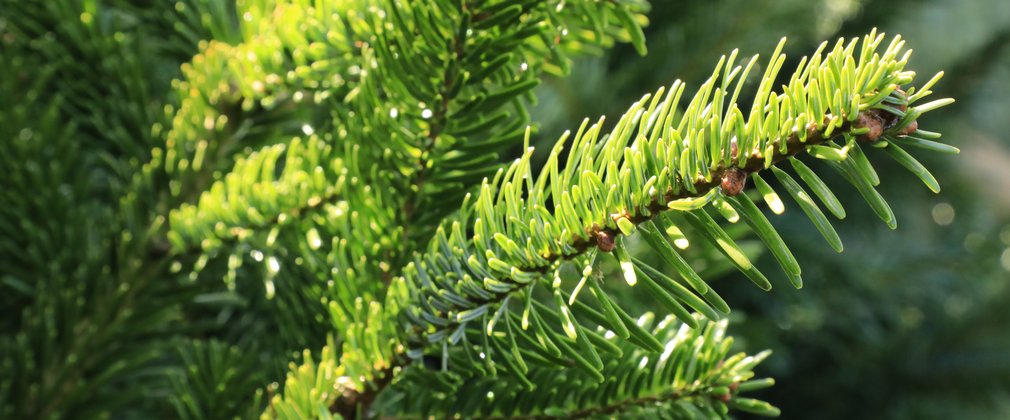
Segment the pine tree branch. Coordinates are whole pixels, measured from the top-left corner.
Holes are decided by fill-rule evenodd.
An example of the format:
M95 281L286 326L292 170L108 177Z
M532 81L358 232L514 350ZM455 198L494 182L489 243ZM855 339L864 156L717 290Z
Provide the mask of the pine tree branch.
M449 103L453 98L448 95L454 91L452 75L446 70L443 79L443 84L438 96L442 98L433 115L433 121L425 137L426 141L422 148L417 163L417 170L411 181L411 194L403 205L402 212L405 216L404 233L404 240L410 240L411 222L415 215L415 206L423 200L423 190L428 164L427 156L435 150L439 136L447 121ZM402 352L397 351L390 366L373 373L377 379L367 384L365 389L342 388L339 396L329 407L330 413L341 415L344 419L358 418L360 413L368 413L375 399L392 381L394 371L407 366L409 362ZM453 38L451 51L456 60L462 60L465 56L462 39L458 35ZM455 34L465 33L466 28L460 25ZM462 11L467 12L466 2L462 3ZM387 284L393 278L387 277L382 280ZM481 16L473 17L473 22L479 21ZM450 69L453 63L448 63Z
M436 93L437 100L430 121L415 167L415 172L409 183L410 194L402 206L401 213L405 216L404 233L404 240L410 240L414 231L412 227L418 214L418 207L426 198L424 189L433 159L432 155L439 147L441 138L450 122L450 108L463 90L457 84L463 81L456 73L462 72L461 63L469 57L470 53L467 49L467 38L471 32L470 27L479 27L481 22L496 16L491 13L471 8L464 0L460 5L461 16L452 30L453 35L449 45L449 59L441 76L441 84ZM391 378L392 373L391 369L406 366L410 361L398 350L394 359L394 366L376 374L390 376L385 382L375 383L363 390L348 390L330 407L331 412L352 413L356 406L362 412L368 412L369 406L377 394L383 390ZM494 25L501 27L503 32L515 29L519 22L504 21ZM514 43L498 54L505 56L507 52L518 50L522 43ZM530 14L529 6L523 6L522 15ZM472 102L484 100L479 96L468 98ZM388 284L392 277L383 277L384 282ZM609 7L620 7L616 2ZM552 9L555 5L549 5L545 8ZM486 44L477 43L483 47L488 48ZM532 57L527 57L524 61L531 61ZM522 91L518 91L513 95L518 96ZM488 131L487 135L495 134Z
M401 213L405 216L404 231L404 242L411 240L412 225L416 216L416 208L424 199L424 190L430 157L437 147L439 138L448 121L448 113L450 104L461 90L454 85L458 81L452 71L459 71L456 67L466 56L465 41L464 37L469 29L467 22L478 22L483 19L479 16L473 17L466 1L462 1L459 6L463 14L454 29L454 34L449 49L451 60L446 63L446 69L443 73L442 84L437 94L440 99L436 108L433 113L432 120L417 160L415 172L409 183L409 189L410 193L403 205ZM383 280L387 283L391 279L387 278Z
M465 37L468 33L470 24L476 24L490 16L486 13L476 14L468 7L466 1L461 1L460 6L461 15L454 30L449 49L451 60L446 63L446 68L442 76L442 83L437 94L438 104L434 111L417 160L415 172L409 183L409 194L400 211L404 215L403 236L405 243L411 239L412 227L418 206L425 198L424 190L431 154L437 149L440 135L448 122L450 103L455 100L461 89L454 85L459 81L452 72L458 71L457 64L466 58L467 54ZM376 396L392 382L394 369L405 367L409 361L398 352L392 365L376 373L377 380L372 382L363 390L345 389L329 408L331 413L339 414L345 418L356 418L358 413L368 413ZM383 282L388 284L392 277L384 277Z
M413 98L423 103L434 105L407 189L408 197L400 210L406 217L409 236L416 242L426 243L438 221L456 208L452 205L466 192L501 166L494 155L520 137L522 128L528 124L529 116L520 101L526 98L532 100L531 89L538 85L541 73L564 74L567 70L567 55L588 53L586 46L609 46L622 28L632 34L642 32L633 18L641 3L612 1L603 3L573 2L461 3L458 26L450 30L453 35L446 40L449 55L439 59L447 64L437 78L441 85L428 97ZM438 181L439 199L432 199L432 179ZM628 19L616 19L621 12L627 15ZM517 115L506 112L512 107Z
M585 11L613 14L614 5L585 5L566 13L579 15L571 29L584 28L562 47L541 41L540 35L563 31L556 20L562 9L539 3L488 3L474 11L466 4L391 4L387 14L327 13L326 19L346 15L328 25L327 36L345 33L335 27L346 24L348 44L355 46L346 56L361 59L360 66L321 66L320 71L358 68L340 77L314 75L317 80L341 79L352 83L339 83L322 92L343 98L334 118L350 125L327 141L351 138L383 146L362 154L373 160L352 156L328 155L330 160L347 161L347 178L353 180L345 195L330 189L338 176L338 189L345 173L332 170L323 159L318 162L329 185L312 182L307 189L298 175L315 174L316 165L300 165L299 154L276 145L260 149L201 195L199 205L183 205L172 213L169 239L177 251L199 254L229 243L239 243L265 230L273 231L286 221L318 209L333 200L345 198L352 209L380 203L363 201L357 191L388 193L399 180L371 178L377 161L386 167L393 160L417 155L413 174L408 181L409 196L399 212L379 212L363 226L388 234L361 239L361 225L327 226L329 233L342 241L355 235L363 245L336 257L338 266L348 266L370 278L382 278L388 284L393 273L385 269L414 248L392 249L405 243L397 233L415 233L420 204L424 203L429 175L437 171L436 177L462 170L482 174L500 166L495 162L481 172L469 162L443 158L438 151L446 134L461 142L484 133L501 145L518 122L525 122L526 114L515 101L535 86L537 72L548 60L565 59L558 51L599 42L603 47L614 40L616 24L589 27ZM290 6L271 15L255 8L247 18L254 38L233 46L221 45L195 59L179 92L207 91L203 96L185 100L173 124L165 166L183 181L174 180L177 190L200 190L189 186L195 175L211 172L202 155L221 157L213 152L222 150L210 120L196 118L205 114L220 115L218 96L237 98L245 112L249 105L269 107L282 103L303 80L301 72L284 71L303 54L326 63L334 52L312 48L282 55L266 54L260 47L279 41L270 22L283 20L277 14L300 17L313 12ZM254 71L223 72L214 64L229 56L255 61ZM450 53L416 47L446 34ZM425 107L419 118L405 111L398 120L396 110L412 109L418 103ZM317 249L321 240L314 230L309 231L308 248ZM391 103L392 111L376 113L375 102ZM305 30L306 42L294 42L301 47L312 45L313 31ZM502 108L514 105L521 117L512 118ZM285 155L284 176L274 176L273 165L281 166ZM456 106L456 97L465 97L471 107ZM325 150L310 133L313 151ZM336 297L347 307L353 295ZM452 208L454 200L444 200L441 210ZM407 224L391 222L398 216L407 218ZM448 63L438 71L429 63ZM376 26L354 24L359 18ZM480 52L464 51L468 44ZM411 135L427 128L423 137ZM289 237L303 245L305 238ZM429 88L428 83L437 79L441 82ZM233 253L228 263L241 257ZM358 265L373 264L360 271ZM392 196L376 200L394 201ZM211 142L201 141L208 134Z
M564 414L550 415L544 414L540 415L509 417L488 417L487 420L502 420L506 419L525 420L579 419L618 414L636 408L643 408L654 405L668 404L677 401L702 397L707 397L702 390L694 390L696 391L684 392L674 391L659 395L648 396L624 401L600 407L594 407L576 410Z
M268 231L281 225L283 220L306 217L325 208L325 206L335 204L343 198L341 192L330 192L321 196L317 196L305 201L304 205L290 208L280 212L261 223L256 223L243 227L230 229L223 235L215 234L215 238L221 241L222 246L234 245L241 241L243 235L242 231L248 230L255 231ZM157 257L169 259L185 256L196 256L205 251L201 242L195 242L183 250L159 250ZM157 242L154 246L160 246Z
M771 160L773 164L783 161L797 155L808 147L822 144L835 138L850 135L862 136L864 141L873 142L878 140L886 124L893 124L899 117L879 110L860 111L859 117L852 122L845 120L832 136L827 137L812 124L808 128L806 139L802 142L799 135L795 133L777 142ZM636 225L653 219L663 213L670 210L666 203L671 201L705 196L709 191L721 187L722 182L735 167L728 168L721 165L712 171L711 179L699 178L694 184L694 192L686 189L676 193L669 191L633 212L633 216L626 214L612 215L616 218L626 218ZM622 234L618 229L609 228L601 229L595 225L592 229L586 231L587 239L577 238L570 244L574 251L569 253L554 253L544 256L546 263L541 265L522 267L523 272L546 273L555 268L558 262L575 259L593 248L605 249L604 241L613 241ZM512 284L517 288L502 292L489 291L493 296L483 300L475 299L476 305L489 304L501 304L506 298L519 291L534 284L518 281L512 278L506 277L497 280ZM764 156L758 151L752 151L746 165L738 169L747 174L757 173L766 169ZM441 329L452 330L462 323L447 318L448 325ZM472 307L459 305L449 311L466 311ZM419 332L417 342L424 342L424 337L432 333ZM781 141L786 141L787 149L784 153L778 146ZM868 137L863 133L868 130L877 132L876 136ZM831 120L831 115L825 117L826 122Z
M55 197L39 193L40 185L24 184L44 207L25 216L19 225L36 229L24 237L32 247L43 246L48 260L34 270L18 273L32 285L22 309L4 308L22 315L10 318L22 324L16 344L0 338L1 365L17 360L20 365L0 382L0 417L50 418L93 409L108 410L139 397L137 392L108 392L123 382L137 381L143 366L163 351L168 327L181 299L176 298L193 290L164 277L169 265L146 229L157 230L158 218L145 207L143 191L131 190L128 179L140 172L136 161L148 158L149 146L161 139L150 126L163 122L157 78L143 72L148 64L179 64L158 56L138 61L139 54L151 52L152 46L139 40L155 33L148 31L149 18L161 18L166 11L153 6L151 15L138 21L136 27L124 27L121 23L138 18L106 4L83 6L74 2L25 3L5 2L27 6L13 13L7 34L11 61L1 66L15 76L4 79L19 84L14 90L2 85L3 102L29 91L46 92L45 100L23 102L31 108L30 118L9 124L22 108L19 102L4 111L3 126L23 127L34 135L33 143L46 146L12 164L10 176L25 168L34 172L38 163L47 169ZM31 219L42 215L57 228L58 236L51 237L46 225L32 226ZM22 182L42 180L15 176L8 189L12 198ZM31 41L31 54L18 56L19 43ZM31 33L37 28L50 33L42 39ZM58 159L44 155L49 148L63 155ZM20 65L32 64L31 72L21 73ZM186 51L197 46L175 44Z
M530 383L512 381L512 374L496 375L480 369L484 364L471 365L466 363L467 351L458 347L451 351L447 370L441 371L420 363L405 369L391 389L387 401L396 401L396 405L384 404L379 414L391 416L452 418L517 419L594 418L610 415L641 415L650 411L669 412L678 408L694 409L706 415L723 412L731 406L762 415L775 415L778 410L769 404L748 398L750 392L775 385L772 379L755 379L754 369L771 354L767 351L754 354L730 353L732 338L726 334L728 321L711 322L696 314L698 328L689 328L671 316L656 321L647 315L641 325L663 342L661 352L653 353L614 336L605 339L621 350L605 360L601 379L592 378L576 367L557 365L556 361L530 361L528 375ZM507 337L493 337L488 340L508 341ZM497 358L493 364L503 366ZM475 346L471 341L462 346Z
M763 213L743 193L748 176L774 212L781 212L782 201L757 172L770 169L836 251L842 248L836 232L800 185L776 165L789 159L802 178L837 216L840 205L818 176L794 157L803 152L823 160L853 184L878 215L893 228L893 211L874 188L880 180L858 144L868 144L884 150L937 191L937 183L921 164L898 147L905 141L942 150L936 143L904 136L911 134L937 139L940 134L918 130L917 117L952 102L946 98L909 108L911 104L930 94L941 73L914 92L900 91L914 80L914 72L903 70L909 56L896 36L882 55L875 52L885 36L873 32L861 40L839 40L828 54L822 54L826 41L811 58L804 58L780 93L772 89L785 58L781 42L760 80L749 116L745 117L736 100L757 58L734 68L736 52L724 58L684 109L679 104L685 87L680 81L633 104L609 134L602 133L602 121L589 127L585 121L573 138L566 132L553 148L545 166L536 175L530 163L532 148L465 200L458 215L443 222L426 251L403 269L414 305L404 305L411 329L408 340L413 358L437 342L457 344L477 322L489 336L514 314L506 303L511 296L523 296L522 329L509 329L546 354L582 352L572 360L598 379L602 360L594 349L609 350L594 326L613 331L643 347L657 352L657 344L591 279L596 252L613 253L630 287L642 282L671 313L690 327L698 325L685 306L715 321L730 310L728 305L669 244L663 231L678 233L682 224L711 243L756 285L767 291L772 285L705 209L716 209L731 222L742 218L767 246L795 288L803 286L799 264ZM676 271L676 280L632 256L624 244L624 237L637 231ZM505 362L505 370L523 376L525 365L514 341L495 348L484 342L483 352ZM561 263L575 260L580 264L583 279L572 289L562 288ZM531 298L536 283L554 295L553 306ZM588 285L602 309L576 297ZM542 342L558 325L565 333ZM560 156L564 147L572 148L565 159ZM844 136L844 148L832 141Z

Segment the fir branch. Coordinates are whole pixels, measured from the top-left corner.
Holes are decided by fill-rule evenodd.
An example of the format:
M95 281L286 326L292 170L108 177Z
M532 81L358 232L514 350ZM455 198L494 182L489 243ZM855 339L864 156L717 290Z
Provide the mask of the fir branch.
M663 195L630 213L614 214L615 219L624 218L637 225L654 219L670 209L666 204L672 201L702 197L714 189L721 188L722 182L736 167L717 166L712 172L712 179L700 178L693 184L694 192L687 189L676 192L669 190ZM545 274L557 268L559 262L573 260L594 249L604 249L603 241L612 241L623 233L619 229L612 227L602 228L596 226L586 230L584 238L577 238L571 242L571 251L563 253L551 253L544 256L545 261L542 265L520 267L523 272ZM787 144L785 153L777 146L772 154L771 162L778 163L795 156L810 146L819 145L836 137L841 137L856 132L861 132L864 127L846 120L838 130L838 136L826 137L812 123L808 128L806 142L801 141L799 134L794 134L783 140ZM474 305L498 305L515 293L535 284L517 280L507 276L496 279L519 288L501 292L489 290L491 297L471 299ZM766 169L766 157L755 151L751 155L747 165L738 168L747 174L757 173ZM862 111L857 121L872 121L865 124L872 126L880 126L879 110ZM451 330L466 322L458 322L450 318L447 325L433 332L419 334L425 336L446 330ZM473 308L469 305L454 305L446 313L457 313ZM896 116L890 115L885 117L892 121ZM829 115L824 121L831 120ZM416 342L423 342L422 338Z
M424 198L424 185L430 159L429 155L434 152L443 129L448 122L448 115L450 103L461 90L456 86L457 80L452 70L459 71L456 67L466 56L465 37L470 28L468 22L478 23L481 19L480 15L475 17L467 6L466 1L461 1L460 6L461 15L454 29L452 39L449 45L450 61L446 63L446 69L443 73L442 84L436 96L440 98L437 106L433 113L432 121L428 128L424 143L421 147L417 161L415 171L409 182L409 194L402 206L402 210L405 220L403 237L408 242L411 238L411 226L414 222L416 208Z
M599 382L572 368L560 369L552 362L530 360L528 376L537 386L532 389L510 381L511 375L501 377L477 368L482 365L467 365L464 346L476 346L469 343L450 351L448 370L439 371L422 365L407 367L383 398L396 404L379 401L379 415L413 418L444 417L499 419L525 419L584 418L611 415L632 416L646 414L653 410L677 414L685 410L697 410L699 416L724 415L728 407L739 407L754 413L769 416L777 415L777 409L768 404L747 398L748 392L774 385L771 379L754 379L754 368L770 355L768 351L753 355L729 354L733 339L725 335L727 321L711 322L697 316L698 328L691 328L670 316L653 325L652 315L648 314L640 323L663 342L662 352L657 354L639 348L614 336L607 338L620 352L607 358L602 369L604 379ZM504 336L490 339L505 341Z
M401 208L404 216L403 235L404 241L411 241L411 227L415 220L415 208L424 198L425 177L428 170L430 155L437 148L439 137L448 121L449 105L461 90L453 84L459 82L452 71L466 56L465 37L470 29L468 23L476 23L482 20L482 16L474 16L468 7L465 0L460 5L461 15L453 32L453 36L449 49L452 60L446 63L446 69L443 73L442 84L436 96L440 98L435 109L417 159L415 173L409 180L408 196ZM369 413L375 398L392 382L395 371L401 369L407 362L400 352L396 352L391 365L372 373L376 380L366 383L363 389L348 386L341 389L338 397L329 405L329 412L341 415L344 419L358 418L360 413ZM383 282L388 284L392 277L384 277Z
M5 103L23 93L30 94L4 110L1 126L25 130L32 139L22 158L11 162L10 183L3 207L11 211L17 202L44 203L44 207L12 218L29 234L4 234L29 240L27 250L17 246L16 252L34 258L46 254L45 264L19 273L17 259L4 258L3 265L31 285L24 306L4 307L21 329L0 338L4 379L0 379L0 418L51 418L74 414L106 417L126 403L139 400L151 377L142 373L166 349L180 302L192 297L195 287L176 283L165 275L168 265L160 256L149 258L149 249L156 249L148 230L158 230L163 222L149 212L144 189L131 189L128 180L144 170L137 162L149 158L150 146L161 139L155 127L163 122L161 67L176 68L179 62L159 54L166 47L191 53L197 46L171 36L162 37L150 28L170 21L172 7L149 7L150 15L133 15L116 4L57 1L41 3L6 2L5 51L4 69L13 77L5 76L0 101ZM19 169L33 175L42 167L46 178L18 177ZM19 145L10 144L0 156L6 160ZM203 37L203 26L189 27L191 35ZM48 225L35 225L30 219L43 215ZM209 24L222 16L207 14L202 22ZM58 156L45 156L48 150L57 151ZM28 187L19 197L13 192Z
M525 417L531 419L562 419L566 418L573 419L580 419L603 415L612 415L635 408L643 408L652 405L666 404L680 400L703 397L703 393L700 391L685 393L674 391L663 395L649 396L625 401L601 407L587 408L560 415L549 415Z
M477 147L471 151L489 152L508 144L512 133L529 119L518 101L535 86L540 71L548 71L551 64L562 66L567 57L558 53L570 49L577 53L584 45L612 43L615 23L578 31L588 24L586 11L598 16L620 10L631 16L627 5L581 3L575 8L536 2L523 3L491 2L475 7L469 4L453 5L417 3L392 5L383 19L377 19L374 25L375 37L364 37L373 47L374 65L354 93L354 99L347 98L356 114L376 119L371 132L355 133L347 138L376 138L376 145L388 142L374 127L388 127L394 136L424 130L424 135L413 137L408 134L394 142L393 157L414 156L413 173L407 175L406 199L402 203L399 215L406 220L398 225L404 235L390 242L405 245L387 255L386 261L396 261L414 251L412 244L404 244L404 238L428 239L435 223L455 200L426 203L429 176L433 174L444 186L453 184L443 178L457 170L472 176L481 176L501 166L495 161L484 167L476 167L469 161L460 162L452 156L464 155L466 147ZM418 34L448 35L446 54L415 46ZM382 391L365 384L346 389L342 400L369 401L371 392ZM541 45L541 35L570 30L577 34L562 45ZM381 118L385 113L375 113L372 96L377 96L392 107L388 119ZM420 104L434 105L417 115L402 111ZM428 66L410 68L418 63L445 63L435 72ZM513 106L519 115L513 118L503 111ZM442 20L453 20L454 27L443 27ZM571 19L574 23L564 26L560 25L562 19ZM385 19L398 23L390 28L384 23ZM441 20L425 18L427 14L441 16ZM426 82L438 80L436 86L428 86ZM470 188L465 181L458 190ZM347 124L358 125L358 121L347 120ZM403 347L398 345L397 355L402 354ZM621 25L637 25L631 20ZM454 142L443 142L450 135ZM401 165L394 157L392 165Z
M607 317L586 307L575 298L593 270L589 250L613 251L630 286L642 280L685 324L695 324L682 304L716 319L730 308L672 249L653 224L676 229L676 224L688 222L717 246L735 266L761 288L770 290L771 284L703 209L715 202L734 215L740 211L754 231L767 244L795 287L801 287L800 268L771 225L742 192L747 175L753 175L757 186L774 210L781 205L777 196L757 174L805 151L836 165L889 225L894 226L893 213L873 188L879 181L856 141L887 148L895 138L917 132L917 116L950 102L944 99L908 109L908 104L924 97L939 75L925 84L919 93L905 93L899 88L910 83L914 73L903 70L910 54L898 58L904 43L896 37L882 55L875 52L884 35L873 33L865 37L857 53L858 40L839 40L827 55L820 54L827 42L810 59L804 58L781 93L772 93L772 85L784 61L781 42L762 76L749 117L745 120L735 101L756 57L745 66L732 67L737 52L723 59L683 112L677 108L684 85L677 81L663 98L663 90L634 104L607 137L600 134L602 122L587 128L585 122L574 137L566 165L560 161L560 149L567 144L567 134L557 143L539 176L534 176L529 163L532 149L465 200L459 215L440 227L426 254L418 256L404 271L418 304L405 313L414 327L410 344L419 350L446 339L455 344L470 321L484 317L489 335L503 312L510 311L503 303L516 294L527 295L545 274L554 271L555 309L525 305L523 331L527 328L526 318L531 312L556 318L572 341L586 334L598 343L599 338L585 331L571 313L616 332L623 323L608 296L597 289L594 294L608 312ZM675 280L629 256L621 240L641 226L647 240L677 269L680 279ZM569 295L560 289L559 264L573 259L585 264L582 281ZM807 197L794 183L784 183L794 197ZM814 222L830 240L830 225L817 218ZM914 160L902 163L920 172L925 170ZM810 210L808 216L824 218L819 211ZM593 372L591 360L579 362ZM844 137L844 148L832 141Z
M758 151L752 151L746 165L741 167L720 165L711 171L711 179L700 177L693 183L693 189L687 189L677 192L671 189L664 194L628 213L614 215L615 220L623 218L637 225L654 219L670 209L667 204L672 201L703 197L716 188L723 189L723 182L733 176L739 176L733 172L740 171L745 174L744 179L750 174L757 173L767 169L766 158ZM807 147L816 145L857 132L868 126L882 127L881 122L874 117L881 114L876 110L860 112L857 121L871 120L865 126L847 121L843 122L835 136L825 137L815 124L808 125L806 140L801 142L799 134L793 134L783 140L787 144L785 153L778 147L779 141L773 142L775 149L770 158L773 165L793 157L804 151ZM537 266L521 267L522 271L546 273L556 266L557 261L571 260L594 248L600 248L601 241L612 241L623 233L616 227L602 228L595 226L585 231L585 236L577 238L571 242L572 252L547 254L544 258L547 262ZM826 116L825 123L829 122L832 116ZM885 118L893 119L898 116L889 116ZM488 302L501 300L492 298ZM516 281L505 278L503 281Z
M444 63L441 74L418 78L440 81L426 96L413 95L415 100L425 104L433 103L430 116L421 126L425 131L419 142L413 171L406 188L407 198L402 208L413 241L407 255L429 239L437 223L456 208L452 205L483 178L501 167L496 154L522 136L522 127L530 122L524 102L535 101L532 93L543 73L563 74L567 71L569 55L585 54L591 45L609 46L615 38L623 38L620 28L632 35L642 30L631 17L646 6L633 2L517 2L464 3L453 6L443 14L457 17L456 27L440 29L442 33L448 33L447 54L430 61ZM629 19L614 19L623 12ZM402 55L413 55L413 51L398 51ZM380 55L389 53L384 49L379 49ZM384 57L389 61L397 61L395 57ZM437 190L438 200L431 196Z

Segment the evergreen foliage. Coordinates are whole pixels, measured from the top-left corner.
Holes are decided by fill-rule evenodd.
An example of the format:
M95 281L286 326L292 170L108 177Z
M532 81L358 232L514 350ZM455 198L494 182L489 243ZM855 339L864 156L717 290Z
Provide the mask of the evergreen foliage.
M791 68L825 38L861 36L874 26L903 36L916 50L908 66L927 76L943 69L946 76L934 89L938 95L957 97L957 104L931 116L928 129L946 133L943 141L961 148L961 158L909 150L941 181L940 195L906 183L917 179L884 154L867 152L882 180L877 189L892 204L900 226L892 233L866 206L846 204L862 198L840 178L827 173L823 179L845 206L846 220L832 221L846 249L838 256L810 226L805 214L785 199L785 213L768 217L803 266L804 289L777 288L770 294L755 288L730 286L748 280L735 272L702 274L733 307L730 329L742 348L776 351L758 370L778 383L756 395L777 405L787 417L845 419L871 414L891 418L1005 418L1010 359L1004 349L1010 336L1002 326L1008 301L1007 275L1010 259L1001 261L1010 239L1006 167L1008 156L1005 83L1010 56L1006 41L1010 4L996 0L919 2L871 0L759 1L719 0L707 2L654 3L646 33L650 54L643 59L633 59L634 50L621 44L601 57L578 59L571 76L545 83L533 112L543 134L534 138L540 164L559 133L590 115L619 115L641 92L680 78L695 87L706 79L711 68L696 63L714 63L729 47L767 55L781 36L788 35L786 68ZM634 288L613 291L622 303L636 307L651 305L651 297ZM764 252L751 260L767 274L774 275L776 260ZM684 255L696 269L715 268L706 261L690 261L699 241ZM737 241L747 252L756 238L744 237ZM606 90L583 90L581 86L604 84ZM774 176L761 176L783 194ZM817 172L819 162L803 160ZM963 31L937 30L950 27L969 28ZM610 264L603 264L602 271L610 276ZM740 96L749 104L751 99L746 91Z
M644 54L648 5L640 1L486 1L314 0L56 1L40 4L3 0L3 67L0 160L8 171L1 197L0 304L12 315L0 321L0 418L173 416L185 418L440 417L593 417L608 416L722 417L734 410L775 417L779 410L749 393L773 385L753 370L770 352L738 353L726 333L730 309L697 259L736 269L763 291L780 283L802 288L801 264L758 205L782 214L784 197L765 179L774 179L836 252L844 248L827 215L845 219L849 205L823 173L827 168L849 183L892 230L896 214L876 189L882 179L867 155L887 155L938 193L939 183L911 152L959 152L919 125L922 117L953 100L926 100L941 75L917 81L902 39L876 33L824 43L787 72L783 40L768 60L724 55L697 89L679 81L636 100L612 125L588 120L556 141L543 164L535 163L530 112L541 79L568 74L574 56L599 53L622 41ZM759 239L782 271L768 277L754 264L755 250L740 241L747 234ZM644 311L619 298L626 288L646 289L654 300ZM618 265L621 279L603 277L601 263ZM500 157L521 142L523 153L508 165Z

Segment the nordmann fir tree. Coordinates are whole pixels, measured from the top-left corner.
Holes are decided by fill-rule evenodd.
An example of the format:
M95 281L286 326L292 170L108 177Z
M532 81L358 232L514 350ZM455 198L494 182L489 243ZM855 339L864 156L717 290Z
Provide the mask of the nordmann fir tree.
M130 5L60 2L44 7L18 6L17 13L61 19L65 44L47 43L39 25L10 23L26 50L95 44L76 53L107 58L106 72L125 76L104 87L74 85L74 63L58 64L26 85L5 80L4 135L14 140L1 156L14 175L3 198L5 285L21 294L2 302L21 311L16 321L4 325L0 412L5 417L46 417L159 412L143 398L166 393L177 417L464 417L725 416L731 409L776 416L777 408L745 395L774 383L753 373L768 353L732 354L725 317L731 308L681 256L707 244L765 291L773 286L726 230L729 224L745 225L764 243L792 287L802 287L801 268L754 199L780 214L784 201L765 178L775 178L834 250L843 246L823 210L840 219L846 210L814 169L829 168L850 183L889 227L897 226L889 206L874 188L881 181L866 153L879 148L938 192L938 183L905 148L957 153L919 125L919 117L952 101L923 102L940 76L915 84L903 41L873 32L862 38L825 43L791 72L783 70L782 42L768 60L724 56L693 94L679 81L635 102L612 127L588 120L558 140L542 168L532 168L532 148L504 167L498 155L532 135L527 107L541 77L566 74L570 58L629 40L643 55L646 4L636 1L594 2L246 0L232 7L223 1L191 0L174 5L175 33L158 51L165 56L199 49L161 98L134 57L147 46L140 37L121 40L121 15L166 24ZM51 262L28 237L91 243L87 250ZM620 287L646 288L656 301L654 308L628 308L612 292ZM61 148L106 147L85 160L52 156L52 147L31 139L48 138ZM268 385L271 366L307 346L280 384ZM110 108L104 118L87 118L102 98L122 93L123 107ZM599 278L596 259L618 262L623 280ZM651 266L628 242L641 239L666 266ZM22 200L42 179L54 187L43 201ZM90 223L67 229L33 211ZM37 164L49 158L62 172L46 175ZM168 387L150 375L166 369L174 373ZM54 86L60 99L38 101L38 93ZM6 62L24 74L38 62ZM60 116L77 116L74 125L58 130ZM151 96L167 105L164 115L152 111ZM749 106L738 101L744 89L755 92ZM93 187L88 175L106 182L108 190ZM254 303L245 308L228 300L237 296Z

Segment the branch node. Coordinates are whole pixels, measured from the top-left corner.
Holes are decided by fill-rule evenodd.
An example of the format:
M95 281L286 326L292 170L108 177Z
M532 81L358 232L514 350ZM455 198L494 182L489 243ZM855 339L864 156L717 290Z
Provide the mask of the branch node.
M597 246L600 251L609 253L614 249L615 245L615 239L614 234L606 230L602 230L596 233L596 238Z
M867 128L869 131L859 136L857 140L871 143L877 141L883 133L885 125L885 121L878 110L874 110L872 111L859 113L854 124L855 128Z
M721 187L723 192L728 196L735 196L741 193L745 188L748 175L746 171L736 167L732 167L723 173L721 181Z

